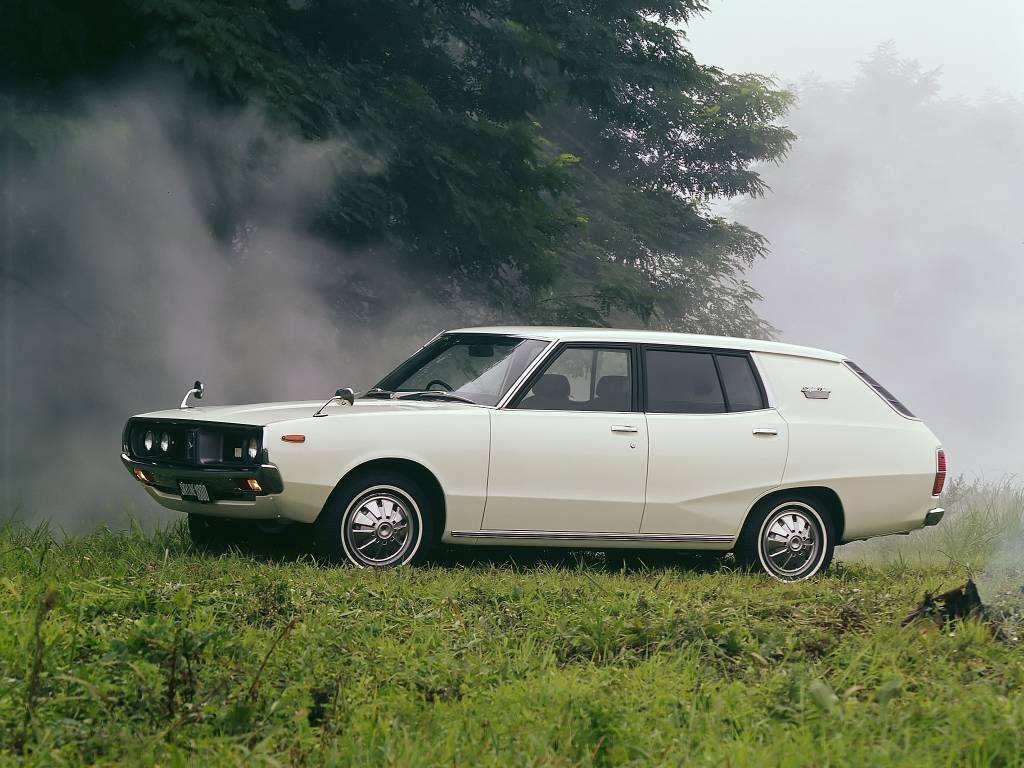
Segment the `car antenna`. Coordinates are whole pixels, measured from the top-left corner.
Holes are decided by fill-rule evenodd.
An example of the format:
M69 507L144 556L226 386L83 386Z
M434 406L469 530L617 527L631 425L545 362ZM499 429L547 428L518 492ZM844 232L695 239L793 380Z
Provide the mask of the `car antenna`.
M324 403L313 415L315 417L322 417L328 415L323 412L332 402L338 400L343 400L351 406L354 406L355 393L353 389L349 388L341 388L336 390L335 394Z

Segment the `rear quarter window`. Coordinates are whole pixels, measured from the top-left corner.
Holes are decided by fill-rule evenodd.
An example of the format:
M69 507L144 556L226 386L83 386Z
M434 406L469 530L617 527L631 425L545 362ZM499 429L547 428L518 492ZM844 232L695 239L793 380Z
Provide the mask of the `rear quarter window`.
M888 390L853 361L847 360L844 363L866 383L884 400L895 410L902 415L908 418L916 418L914 414L899 400Z

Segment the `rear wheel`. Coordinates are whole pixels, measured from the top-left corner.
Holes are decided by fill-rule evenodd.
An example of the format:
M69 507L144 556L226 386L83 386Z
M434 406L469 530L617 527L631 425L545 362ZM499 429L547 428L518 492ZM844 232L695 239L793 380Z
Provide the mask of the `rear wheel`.
M329 502L317 521L315 532L318 550L336 562L347 561L359 567L382 568L422 562L437 543L438 533L435 523L435 513L429 496L415 480L393 471L366 472L348 481Z
M829 516L818 500L808 495L794 494L758 505L748 518L736 547L736 554L745 563L761 570L781 581L801 581L827 569L834 555L834 535Z

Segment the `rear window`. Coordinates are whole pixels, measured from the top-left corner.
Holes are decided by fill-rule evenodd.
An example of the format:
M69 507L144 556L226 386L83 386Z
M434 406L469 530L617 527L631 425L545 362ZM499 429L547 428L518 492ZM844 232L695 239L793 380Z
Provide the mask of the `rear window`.
M912 412L889 391L854 362L846 359L845 364L849 367L863 380L874 389L876 393L886 401L895 410L902 415L908 418L916 418Z

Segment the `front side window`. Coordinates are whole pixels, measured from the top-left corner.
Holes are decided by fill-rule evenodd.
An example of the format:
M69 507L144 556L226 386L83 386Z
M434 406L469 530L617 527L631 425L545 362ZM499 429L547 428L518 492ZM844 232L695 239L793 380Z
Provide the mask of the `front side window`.
M449 393L483 405L495 406L549 342L512 336L499 336L480 334L448 334L440 337L416 353L380 382L367 396L388 396L392 393Z
M516 407L525 410L542 410L628 412L632 410L631 352L625 349L581 347L564 348L531 386Z

